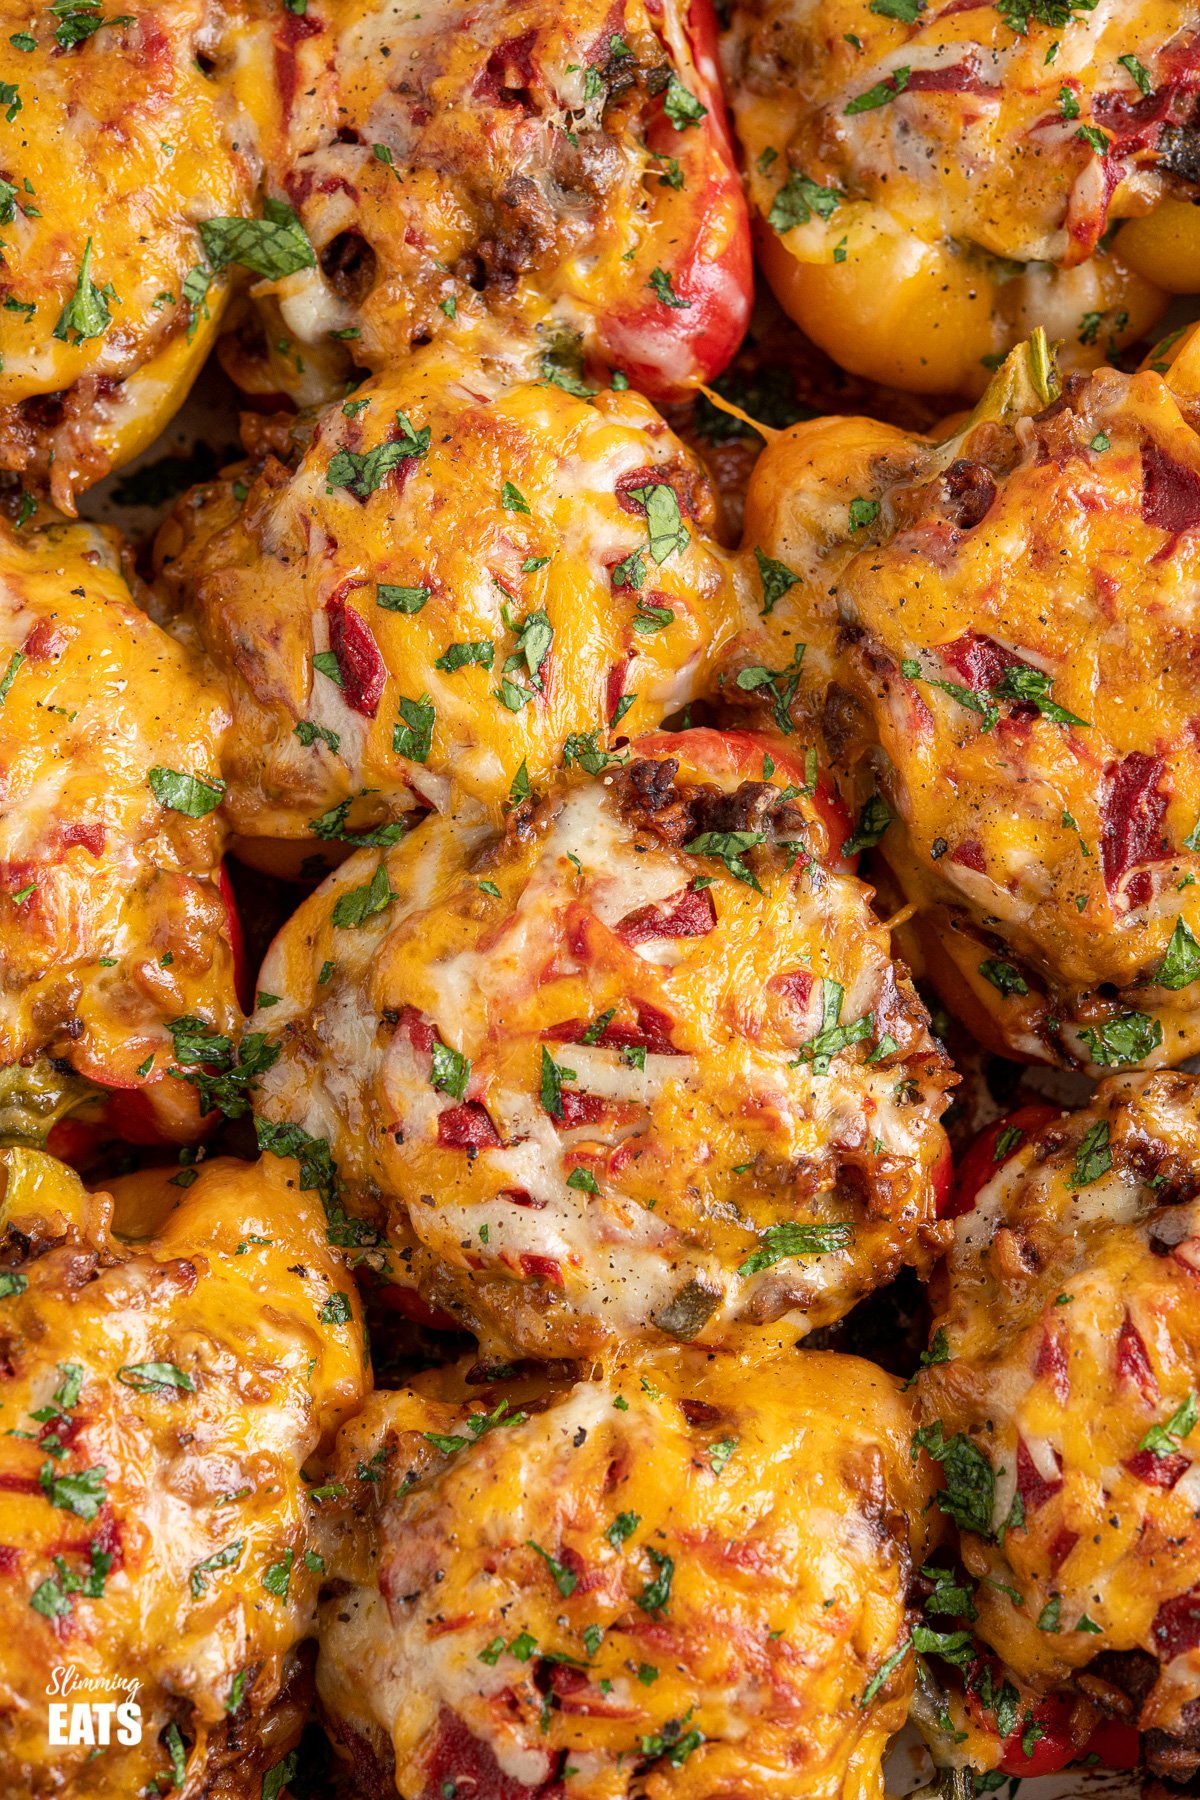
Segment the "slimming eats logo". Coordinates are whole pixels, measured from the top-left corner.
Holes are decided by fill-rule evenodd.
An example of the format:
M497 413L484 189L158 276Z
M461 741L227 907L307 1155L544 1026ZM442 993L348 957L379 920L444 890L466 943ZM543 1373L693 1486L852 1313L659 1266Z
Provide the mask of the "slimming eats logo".
M141 1710L136 1698L141 1683L136 1678L108 1677L93 1680L83 1675L71 1664L60 1664L53 1669L45 1691L51 1698L48 1710L48 1739L51 1746L106 1746L115 1743L130 1747L142 1740ZM106 1697L98 1700L71 1699L76 1693L98 1693ZM123 1697L119 1699L110 1698L114 1690Z

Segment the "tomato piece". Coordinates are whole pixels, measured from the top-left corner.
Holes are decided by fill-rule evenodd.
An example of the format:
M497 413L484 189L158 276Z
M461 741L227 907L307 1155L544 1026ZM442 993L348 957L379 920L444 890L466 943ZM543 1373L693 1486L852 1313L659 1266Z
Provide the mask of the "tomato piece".
M974 692L984 693L997 684L1009 668L1029 666L989 636L972 632L937 647L937 654L942 661L952 668L966 686Z
M1152 1626L1152 1639L1161 1662L1165 1664L1184 1654L1200 1648L1200 1586L1163 1603L1157 1610Z
M633 946L660 939L676 939L707 935L716 926L716 911L710 892L685 889L661 902L645 905L628 914L616 925L616 933L627 945Z
M345 701L353 710L366 717L375 718L386 681L387 669L373 634L363 617L342 597L330 601L326 607L330 646L337 663Z
M686 178L681 188L655 180L649 185L650 227L643 235L648 253L635 262L634 301L603 310L597 324L604 353L654 402L680 398L697 383L710 381L729 363L748 327L753 296L753 263L749 219L724 107L717 60L717 25L711 0L689 0L683 22L690 57L679 60L679 79L708 110L680 134L662 117L661 103L645 123L646 142L654 153L677 156L685 164ZM657 273L669 276L668 298L661 297L651 276ZM670 246L669 265L665 267L663 245Z
M1070 1729L1070 1721L1076 1703L1070 1695L1055 1692L1024 1713L1021 1721L1004 1743L999 1768L1004 1774L1029 1778L1056 1773L1083 1754L1083 1746L1075 1741ZM1043 1734L1025 1750L1028 1717Z
M524 1800L537 1794L547 1800L563 1795L562 1783L554 1781L531 1787L505 1774L499 1764L490 1744L474 1736L460 1716L444 1706L425 1757L424 1781L417 1800L444 1800L445 1796L458 1794L473 1800Z
M654 757L668 755L677 756L681 764L716 777L734 775L743 780L763 780L764 758L769 756L775 767L775 774L787 784L802 788L808 783L803 758L780 739L749 731L694 727L680 733L658 732L635 741L633 754ZM828 848L819 860L833 872L852 873L857 869L858 856L844 857L840 847L849 840L853 829L852 818L826 773L819 772L813 794L804 796L803 803L824 828Z
M468 1101L446 1108L438 1114L438 1145L443 1148L473 1150L500 1147L501 1139L486 1109L479 1102Z
M997 1770L1005 1775L1029 1778L1056 1773L1085 1753L1085 1744L1072 1732L1071 1723L1077 1704L1076 1697L1060 1689L1039 1700L1023 1695L1018 1723L1002 1742ZM980 1700L977 1684L973 1678L966 1695L968 1711L976 1724L996 1738L994 1713L985 1710ZM997 1663L991 1663L996 1690L1005 1681L1005 1670ZM1025 1748L1031 1723L1040 1734Z
M520 1257L521 1268L524 1275L531 1280L547 1281L554 1286L563 1287L564 1281L560 1264L552 1258L532 1253L523 1253Z
M1136 1728L1120 1720L1105 1720L1095 1727L1087 1738L1080 1741L1070 1728L1077 1701L1071 1694L1059 1690L1023 1713L1021 1722L1005 1741L998 1768L1001 1773L1022 1778L1032 1778L1056 1773L1071 1764L1095 1755L1103 1766L1115 1769L1131 1769L1140 1763L1140 1737ZM1045 1733L1030 1746L1030 1754L1026 1756L1024 1742L1029 1717Z
M1158 1403L1160 1391L1144 1340L1126 1311L1118 1337L1115 1365L1118 1380L1129 1382L1138 1388L1144 1400L1152 1406Z
M1104 1766L1113 1769L1132 1769L1141 1762L1141 1735L1134 1726L1119 1720L1105 1720L1095 1729L1084 1748L1083 1756L1096 1755Z
M908 925L918 941L922 968L948 1011L983 1048L1008 1059L1013 1053L1008 1031L1019 1028L1027 1038L1036 1034L1042 1019L1043 998L1034 973L1018 961L1017 966L1031 989L1024 1001L1010 995L1002 999L997 990L978 973L979 960L989 952L981 947L983 940L970 930L957 934L950 928L947 909L935 906L918 912ZM1033 1063L1050 1061L1025 1046L1022 1050L1023 1060ZM995 1015L1003 1009L1004 1026Z
M1162 828L1167 806L1167 795L1159 786L1166 767L1164 759L1133 750L1119 762L1109 763L1104 770L1105 788L1102 810L1101 853L1106 887L1112 893L1128 873L1164 853ZM1144 905L1150 896L1149 875L1139 871L1126 885L1130 906Z
M1142 449L1143 490L1141 508L1142 517L1149 524L1174 535L1194 530L1200 523L1200 473L1171 457L1157 443L1149 442Z
M1053 1456L1060 1474L1050 1481L1042 1476L1023 1437L1018 1436L1016 1461L1017 1491L1024 1506L1026 1517L1031 1516L1052 1499L1064 1487L1061 1477L1062 1459L1056 1451ZM1076 1534L1066 1531L1058 1534L1049 1548L1049 1559L1054 1567L1058 1566L1078 1540Z
M101 1133L103 1139L119 1139L130 1144L153 1146L177 1141L176 1136L170 1132L155 1103L155 1097L152 1090L161 1084L154 1080L135 1090L114 1090L109 1097L104 1114L104 1127Z
M1150 1450L1140 1450L1126 1460L1124 1466L1129 1473L1144 1484L1170 1492L1191 1466L1191 1458L1181 1454L1162 1455Z
M45 1146L48 1153L73 1166L85 1164L91 1160L99 1149L102 1135L96 1125L67 1116L56 1121L47 1136Z
M981 1190L1005 1162L1022 1147L1025 1141L1062 1116L1061 1109L1044 1102L1034 1102L1006 1114L980 1133L960 1161L955 1179L944 1206L939 1208L939 1216L954 1219L972 1211ZM1009 1143L1005 1153L997 1159L997 1147L1008 1131L1019 1131L1022 1135Z

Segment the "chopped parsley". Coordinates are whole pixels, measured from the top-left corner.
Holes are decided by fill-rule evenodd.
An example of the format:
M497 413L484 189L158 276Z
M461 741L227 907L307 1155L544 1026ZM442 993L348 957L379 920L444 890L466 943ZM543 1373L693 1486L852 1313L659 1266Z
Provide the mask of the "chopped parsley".
M290 1580L295 1554L290 1546L284 1550L281 1560L269 1565L262 1575L262 1587L275 1597L285 1601L289 1598Z
M1130 53L1117 57L1118 63L1125 68L1142 94L1148 96L1152 90L1152 82L1149 73L1136 56Z
M122 1367L117 1372L118 1380L141 1393L170 1392L195 1392L195 1384L190 1376L173 1363L162 1361L151 1361Z
M1112 1157L1110 1145L1110 1128L1107 1120L1101 1120L1089 1128L1077 1146L1073 1169L1067 1184L1074 1189L1079 1189L1093 1183L1112 1169Z
M1105 1021L1098 1026L1081 1029L1080 1036L1087 1049L1090 1061L1097 1066L1127 1066L1143 1061L1164 1040L1161 1022L1139 1011L1131 1011Z
M335 928L358 928L369 918L386 909L398 896L391 888L385 863L381 861L369 883L339 895L330 915Z
M39 1470L39 1482L50 1503L90 1523L106 1502L105 1478L108 1470L102 1464L81 1471L58 1474L53 1461L46 1461Z
M1138 1446L1140 1450L1151 1452L1156 1458L1164 1458L1176 1454L1182 1441L1188 1437L1195 1427L1200 1413L1198 1409L1196 1392L1192 1391L1165 1423L1152 1426L1145 1435Z
M434 667L440 671L450 673L468 665L477 665L491 671L494 660L494 642L489 639L466 642L456 642L449 645L446 650L435 662Z
M319 740L325 744L333 754L337 754L340 748L340 736L327 728L307 720L301 720L295 725L293 733L305 747L310 747Z
M398 701L399 719L393 727L393 750L395 754L403 756L416 763L424 764L430 755L436 712L426 691L418 701L401 695Z
M924 1566L921 1570L922 1577L934 1583L933 1590L923 1602L923 1610L928 1613L975 1619L977 1615L972 1596L972 1588L968 1577L958 1578L951 1570L934 1566Z
M782 670L773 671L759 665L752 665L740 670L736 678L736 685L742 692L760 692L771 700L775 723L782 734L789 735L795 730L789 709L799 683L802 664L806 646L798 643L793 650L793 662Z
M543 1044L541 1052L541 1070L540 1093L542 1107L551 1117L560 1120L565 1116L562 1095L562 1084L564 1080L571 1081L577 1078L575 1071L555 1062Z
M299 1767L300 1750L297 1748L292 1750L279 1762L266 1771L262 1780L261 1800L278 1800L281 1793L296 1777ZM292 5L304 4L306 0L289 0Z
M854 831L841 847L841 856L848 857L879 844L891 823L893 817L881 796L877 792L867 800L860 812Z
M471 1072L471 1061L459 1052L439 1040L433 1042L430 1081L435 1089L446 1093L460 1103L465 1095Z
M523 759L510 786L509 799L511 804L518 804L529 798L531 793L531 785L527 767L527 760Z
M833 1058L844 1049L870 1036L873 1028L871 1016L867 1015L847 1025L839 1023L844 991L843 985L829 978L822 978L822 1027L816 1037L798 1046L796 1056L788 1066L795 1067L804 1062L812 1062L813 1074L822 1075L828 1072Z
M1093 152L1102 157L1106 155L1110 147L1110 140L1104 131L1091 125L1083 125L1078 127L1075 134L1076 138L1086 143Z
M714 1475L719 1477L724 1471L737 1449L739 1440L731 1436L712 1443L708 1448L709 1465Z
M54 338L74 346L91 339L103 336L111 323L110 301L116 303L117 298L110 282L99 288L91 279L90 272L94 241L89 237L86 242L75 289L63 307L52 333ZM5 97L0 86L0 104Z
M992 1160L995 1165L1006 1160L1025 1141L1026 1132L1013 1124L1004 1128L998 1135L993 1151Z
M391 584L376 584L376 603L385 610L410 615L418 613L430 599L432 589L416 586L410 587Z
M920 1353L917 1372L903 1385L906 1390L916 1385L920 1372L928 1368L945 1364L952 1360L948 1339L944 1328L938 1327L931 1340L928 1348Z
M693 303L681 297L675 292L671 275L659 266L652 270L647 286L652 290L659 301L670 309L681 310L690 309Z
M309 830L319 839L326 841L339 841L362 847L390 848L403 836L406 828L403 821L393 821L378 827L355 829L348 826L347 819L353 800L347 799L334 805L321 815L309 822ZM364 789L356 798L371 791Z
M48 10L59 20L53 36L60 49L68 50L85 41L106 26L117 27L135 23L133 15L121 15L105 18L100 13L100 0L54 0Z
M935 1496L939 1509L962 1528L986 1537L990 1535L995 1496L995 1473L987 1457L962 1432L946 1439L940 1419L931 1425L919 1427L912 1440L913 1459L922 1448L942 1467L944 1486Z
M663 110L678 133L697 123L707 115L708 109L686 87L680 80L676 72L672 68L663 97Z
M154 766L148 772L148 782L155 799L160 805L191 818L201 818L215 810L220 804L225 792L225 782L216 776L202 776Z
M763 589L763 599L762 616L768 616L778 602L800 579L781 562L765 555L761 549L756 547L754 553Z
M896 69L892 75L851 100L844 109L847 115L855 115L878 109L898 97L907 86L911 72L908 66Z
M361 501L380 488L402 461L421 457L427 452L430 440L430 427L415 430L406 414L397 408L395 416L401 435L384 441L363 453L340 448L331 459L327 472L326 493L344 488Z
M316 266L317 260L313 245L291 205L268 198L264 202L263 217L255 219L240 217L214 217L200 222L199 231L209 263L218 270L234 263L265 279L278 280L298 271Z
M14 651L11 656L0 682L0 705L4 704L18 672L26 659L25 655L19 651Z
M701 834L682 846L686 854L711 856L720 859L733 877L761 893L761 885L744 860L744 852L766 841L764 832L738 831L709 831Z
M578 1583L578 1576L534 1541L527 1539L526 1544L544 1561L552 1576L559 1593L565 1598L570 1597Z
M502 1399L492 1412L478 1411L469 1415L463 1423L463 1434L442 1434L426 1432L420 1434L444 1455L451 1456L471 1446L492 1430L503 1427L513 1427L525 1423L528 1416L521 1412L508 1413L508 1401Z
M1089 722L1083 720L1059 705L1051 698L1052 680L1044 671L1022 665L1014 665L1005 670L999 681L990 690L994 699L1010 699L1035 705L1042 715L1054 723L1090 729Z
M604 1535L614 1550L619 1550L641 1523L641 1516L635 1512L629 1511L617 1515L606 1529Z
M876 1696L892 1674L906 1658L912 1646L912 1640L908 1639L901 1647L886 1658L869 1682L863 1692L858 1703L861 1709L867 1707Z
M672 554L684 552L690 540L690 535L683 523L678 498L673 487L666 483L650 483L628 491L629 498L643 508L646 520L649 552L655 563L661 566ZM630 581L626 585L637 586L642 584Z
M688 1757L706 1741L704 1733L696 1726L684 1734L683 1725L687 1720L677 1721L672 1719L667 1721L659 1732L641 1736L639 1742L640 1753L645 1758L656 1758L664 1756L673 1768L679 1769ZM641 1670L638 1679L642 1679Z
M114 1558L113 1553L103 1552L95 1541L88 1545L90 1569L85 1576L76 1575L69 1567L61 1553L52 1557L57 1574L42 1581L30 1596L30 1607L49 1619L68 1617L71 1612L70 1597L77 1594L84 1598L98 1599L104 1596L107 1576Z
M608 767L622 765L628 761L628 753L623 755L603 749L599 744L599 728L589 733L570 733L564 742L563 753L563 767L568 768L576 764L592 775L598 775Z
M212 1028L207 1021L197 1015L186 1015L166 1023L173 1040L173 1055L180 1068L169 1072L178 1079L185 1080L196 1088L198 1105L203 1115L219 1110L228 1120L243 1117L252 1111L252 1095L257 1091L258 1077L274 1066L280 1053L279 1045L271 1044L265 1032L245 1032L236 1048L230 1038Z
M1200 945L1182 918L1178 918L1162 962L1152 978L1156 984L1173 991L1179 990L1200 978Z
M675 1567L673 1558L647 1545L646 1553L655 1566L656 1574L634 1598L639 1608L656 1617L664 1612L669 1600Z
M203 264L197 264L187 271L181 284L181 301L188 309L189 321L187 326L186 337L189 344L193 341L202 321L210 318L207 299L213 278L213 271Z
M342 1248L377 1243L377 1235L369 1225L348 1217L340 1201L337 1168L327 1139L311 1137L299 1124L276 1123L259 1116L254 1120L258 1149L266 1154L294 1158L298 1166L301 1190L318 1192L327 1220L327 1241Z
M853 1240L853 1227L847 1223L821 1223L785 1221L766 1228L760 1235L760 1248L749 1256L739 1267L737 1273L743 1277L757 1274L781 1261L811 1255L824 1255L848 1248Z
M1007 961L996 959L986 959L979 964L979 973L1004 996L1016 995L1025 996L1029 993L1028 983L1015 966Z
M1071 23L1075 12L1088 12L1094 10L1099 0L996 0L996 9L1006 24L1018 35L1027 35L1031 24L1040 24L1052 29L1063 29Z
M783 234L799 225L808 223L814 214L823 220L828 220L843 198L841 190L834 186L823 186L801 172L793 172L776 194L768 215L768 223L776 233Z
M669 626L676 616L672 608L648 604L639 598L632 623L634 629L644 634L652 634Z

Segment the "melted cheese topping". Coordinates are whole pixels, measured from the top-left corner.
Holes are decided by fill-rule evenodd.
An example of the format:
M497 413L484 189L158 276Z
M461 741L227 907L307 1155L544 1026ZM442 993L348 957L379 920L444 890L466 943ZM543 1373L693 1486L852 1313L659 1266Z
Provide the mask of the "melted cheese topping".
M878 786L895 818L881 845L907 896L921 906L921 951L931 977L985 1040L1024 1056L1087 1065L1179 1061L1200 1046L1194 970L1167 948L1200 929L1200 860L1193 841L1200 808L1194 669L1198 645L1190 593L1200 575L1200 442L1191 422L1197 348L1194 342L1167 373L1102 371L1070 384L1063 401L1044 410L1017 351L969 422L939 445L856 419L800 425L771 445L757 467L747 505L747 535L799 576L768 617L751 624L734 661L783 668L808 641L794 714L801 725L821 712L834 758L856 766L864 794Z
M93 527L61 526L34 533L0 532L0 957L0 1064L56 1057L99 1087L139 1091L162 1131L186 1134L196 1126L195 1106L188 1084L165 1079L173 1045L165 1022L199 1012L223 1032L239 1022L220 861L225 832L215 811L195 819L158 801L150 784L151 769L217 782L228 707L185 650L135 606L110 537Z
M619 366L648 392L668 395L716 373L736 348L748 319L751 279L748 227L713 56L714 27L707 5L590 0L565 9L542 0L434 0L415 9L385 0L328 0L299 21L274 18L254 35L236 78L246 109L256 117L266 166L301 218L323 265L258 288L295 342L320 354L331 331L344 333L353 362L373 369L395 364L398 350L440 333L471 339L490 323L538 348L571 341ZM272 355L264 342L270 374L249 372L258 385L295 386L294 345Z
M621 702L621 732L647 729L707 688L736 618L731 562L713 539L713 500L696 462L640 396L604 392L591 405L550 385L512 384L470 359L434 348L325 413L292 475L270 457L240 507L228 482L184 499L158 550L168 581L195 613L207 646L233 687L229 815L243 833L299 836L326 810L369 789L374 798L354 818L393 817L422 800L441 808L467 796L499 812L522 766L536 785L560 764L571 734L606 733ZM364 498L331 481L399 435L397 408L427 443ZM674 513L677 528L651 541L646 506Z
M944 1151L938 1124L949 1073L861 883L831 866L846 822L804 801L791 870L786 849L764 852L755 890L712 855L690 854L627 814L611 777L565 785L503 839L485 827L433 819L385 857L365 851L347 861L284 927L262 970L261 985L282 999L256 1022L282 1041L282 1056L261 1082L260 1113L328 1139L355 1206L409 1227L408 1271L434 1303L537 1354L562 1354L640 1332L719 1342L735 1319L792 1316L810 1328L838 1317L859 1297L938 1241L931 1176ZM781 744L702 731L651 740L646 770L669 755L681 762L679 804L758 775L772 753L775 791L804 774ZM829 1026L829 984L842 990L833 1018L855 1032L819 1069L802 1049ZM347 924L373 881L382 904L360 924ZM786 1244L796 1222L818 1227L815 1244Z
M761 218L765 268L784 304L819 343L854 371L932 392L983 389L987 361L1038 324L1065 340L1075 364L1094 364L1114 342L1135 341L1161 309L1161 296L1123 257L1120 232L1109 249L1106 234L1116 222L1146 216L1171 193L1194 199L1194 185L1172 171L1170 139L1187 120L1200 54L1200 11L1165 0L1104 0L1051 26L1028 12L1022 32L1009 26L1003 5L928 5L904 22L860 0L749 0L737 9L727 50L732 99L752 203Z
M175 1720L191 1792L240 1754L252 1774L283 1755L303 1713L272 1714L314 1615L320 1564L306 1558L314 1512L299 1469L361 1402L367 1380L355 1287L326 1245L324 1219L297 1190L295 1165L271 1158L256 1167L222 1160L207 1166L185 1192L154 1175L117 1183L116 1230L137 1235L132 1244L114 1236L112 1196L86 1194L68 1170L35 1151L0 1151L6 1183L3 1224L11 1235L2 1315L4 1415L12 1428L0 1440L0 1620L0 1785L16 1800L67 1789L91 1800L127 1800L172 1759L161 1734ZM47 1738L52 1671L74 1668L78 1700L124 1700L132 1678L142 1721L141 1743L97 1754L85 1744L53 1746Z
M919 1377L922 1418L942 1421L946 1438L964 1432L996 1472L992 1530L998 1531L1019 1494L1025 1519L996 1538L964 1532L962 1556L976 1579L977 1632L1024 1681L1040 1692L1070 1680L1103 1652L1141 1650L1159 1662L1159 1676L1142 1703L1139 1729L1181 1730L1184 1708L1200 1697L1195 1591L1200 1584L1200 1541L1196 1509L1200 1470L1190 1421L1175 1421L1175 1435L1162 1431L1194 1392L1200 1343L1200 1222L1194 1200L1200 1083L1186 1075L1112 1078L1100 1087L1094 1105L1020 1145L982 1190L974 1210L958 1221L937 1328L944 1332L951 1359Z
M150 442L180 404L212 343L227 283L214 280L204 304L189 305L182 286L189 273L209 272L196 226L205 219L247 212L253 183L247 157L235 149L231 94L195 60L215 50L215 10L203 0L107 4L92 14L32 14L22 0L2 0L0 26L5 48L5 102L0 109L0 467L22 472L29 487L48 482L57 506L72 511L74 493ZM73 47L61 48L55 39L81 18L88 24L103 11L107 21ZM81 312L67 310L77 293L91 303Z
M912 1657L867 1691L907 1638L906 1591L913 1560L924 1556L924 1482L906 1447L911 1421L891 1379L863 1362L815 1353L799 1358L773 1339L765 1356L663 1354L572 1386L465 1389L450 1371L378 1400L342 1435L334 1471L349 1489L346 1520L329 1553L330 1567L350 1588L323 1610L318 1685L327 1715L356 1754L407 1795L437 1794L457 1776L462 1790L521 1792L560 1776L563 1794L585 1800L743 1795L758 1800L802 1793L814 1800L882 1800L881 1753L908 1708ZM479 1401L517 1417L478 1436Z

